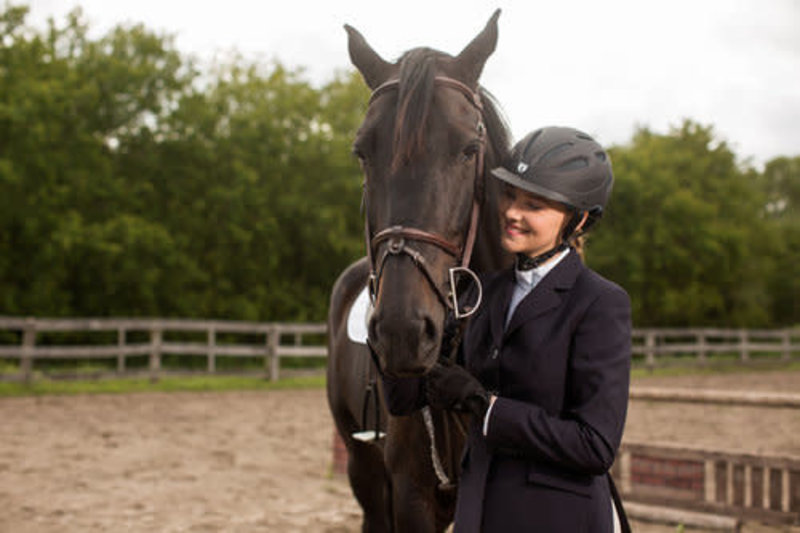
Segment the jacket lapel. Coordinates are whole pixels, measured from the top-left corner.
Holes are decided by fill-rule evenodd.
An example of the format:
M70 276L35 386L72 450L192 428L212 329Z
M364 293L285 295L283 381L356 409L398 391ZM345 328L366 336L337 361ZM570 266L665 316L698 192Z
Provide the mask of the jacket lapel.
M503 337L506 315L514 289L515 281L515 275L513 267L503 273L496 296L491 302L490 317L492 338L496 346L500 345Z
M581 271L585 268L578 254L573 250L551 271L542 280L518 305L503 335L508 336L516 329L526 322L534 319L558 307L561 303L565 292L571 288ZM504 309L507 309L508 301Z

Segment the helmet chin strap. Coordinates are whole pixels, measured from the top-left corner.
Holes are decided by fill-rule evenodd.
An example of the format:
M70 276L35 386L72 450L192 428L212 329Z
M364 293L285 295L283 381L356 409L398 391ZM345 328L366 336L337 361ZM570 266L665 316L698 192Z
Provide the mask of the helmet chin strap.
M516 254L516 269L522 271L532 270L564 250L571 247L570 242L570 238L576 233L576 229L583 218L583 214L580 210L574 209L573 215L564 228L561 241L558 245L548 251L534 257L521 253Z
M522 253L518 253L516 256L516 269L522 271L532 270L562 251L570 247L567 241L562 241L560 244L548 251L535 257L531 257Z

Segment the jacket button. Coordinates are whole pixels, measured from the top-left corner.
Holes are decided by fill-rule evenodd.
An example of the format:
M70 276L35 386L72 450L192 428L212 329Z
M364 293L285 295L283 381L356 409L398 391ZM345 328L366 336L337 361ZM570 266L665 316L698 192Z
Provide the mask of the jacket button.
M499 354L499 349L496 347L494 347L491 352L491 358L496 360Z

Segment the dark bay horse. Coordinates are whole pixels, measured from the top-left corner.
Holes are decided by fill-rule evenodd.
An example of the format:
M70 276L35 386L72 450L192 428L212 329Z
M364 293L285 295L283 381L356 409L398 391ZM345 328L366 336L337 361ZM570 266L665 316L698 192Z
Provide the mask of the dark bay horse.
M364 202L367 256L346 269L333 286L328 319L329 352L327 378L328 399L336 427L348 450L348 473L352 490L364 511L363 532L442 532L453 521L455 490L465 433L453 414L426 409L409 416L389 416L384 406L378 371L393 377L421 376L430 369L440 355L445 323L467 311L459 307L455 276L498 269L511 261L499 246L499 219L496 205L497 189L487 170L497 166L509 149L509 132L496 104L478 82L483 66L496 47L498 10L479 34L455 57L426 48L409 50L395 63L384 61L355 29L347 26L350 58L373 93L353 147L364 172ZM351 308L363 308L371 301L371 316L366 324L363 311L357 317L373 351L352 330Z

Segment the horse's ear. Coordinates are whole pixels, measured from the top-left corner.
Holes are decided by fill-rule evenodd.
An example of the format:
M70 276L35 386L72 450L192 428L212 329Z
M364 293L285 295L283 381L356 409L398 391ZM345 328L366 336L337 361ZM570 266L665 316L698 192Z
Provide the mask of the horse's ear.
M502 9L497 9L491 17L484 28L462 51L456 58L456 64L461 68L468 83L472 85L476 85L481 74L485 63L488 58L494 51L496 47L498 36L498 28L497 21Z
M348 34L348 49L351 61L355 67L359 70L369 88L373 90L388 79L392 71L393 65L382 59L372 48L358 31L345 23L344 27Z

